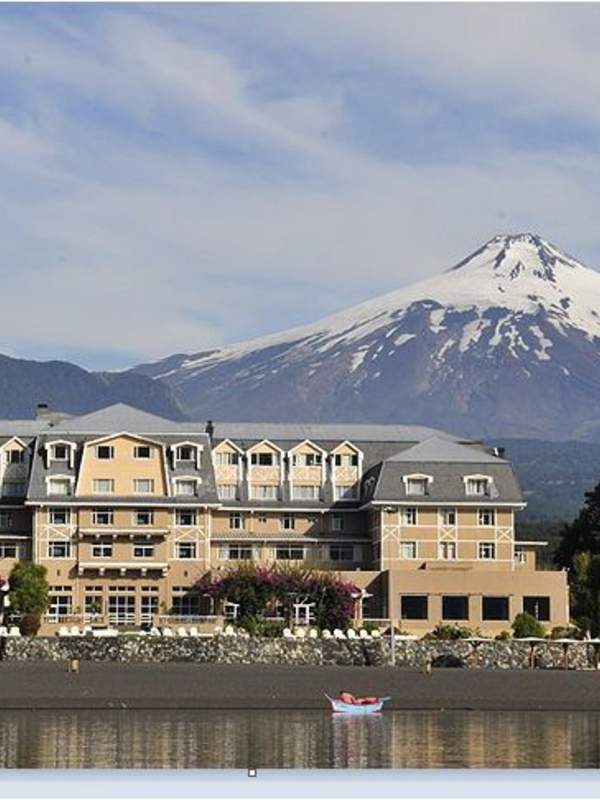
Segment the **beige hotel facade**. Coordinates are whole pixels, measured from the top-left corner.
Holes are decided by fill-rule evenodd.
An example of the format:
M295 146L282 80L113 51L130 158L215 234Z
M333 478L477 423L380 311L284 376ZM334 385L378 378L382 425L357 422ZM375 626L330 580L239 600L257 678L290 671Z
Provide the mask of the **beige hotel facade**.
M403 630L422 634L441 622L469 625L491 635L507 629L518 612L529 611L549 627L568 624L568 591L565 571L538 570L535 557L542 543L515 540L515 516L526 506L510 463L498 450L441 431L417 426L173 422L120 404L78 417L39 408L35 420L0 420L0 575L7 578L16 559L30 559L46 567L53 600L41 632L50 634L65 624L109 624L128 629L153 624L212 626L237 613L233 605L216 608L195 586L208 573L215 575L242 561L270 564L297 564L338 572L361 588L356 610L357 618L394 620Z

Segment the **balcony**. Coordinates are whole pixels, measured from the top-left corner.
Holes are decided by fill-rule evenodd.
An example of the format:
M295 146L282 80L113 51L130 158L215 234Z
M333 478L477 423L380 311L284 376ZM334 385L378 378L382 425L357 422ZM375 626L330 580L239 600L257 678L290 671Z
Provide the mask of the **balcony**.
M128 562L118 562L108 558L106 559L97 559L92 562L79 562L77 567L78 575L82 576L87 572L94 572L103 575L107 572L112 572L117 571L122 577L130 573L138 573L143 576L150 572L160 571L163 576L166 576L168 566L167 562L150 561Z

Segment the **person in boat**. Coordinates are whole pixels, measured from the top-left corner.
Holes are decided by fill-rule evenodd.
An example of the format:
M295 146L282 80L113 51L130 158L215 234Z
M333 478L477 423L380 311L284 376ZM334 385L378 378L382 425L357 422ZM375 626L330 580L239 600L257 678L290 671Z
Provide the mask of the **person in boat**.
M347 691L343 690L338 693L338 701L351 705L370 705L379 702L379 698L374 696L357 697Z

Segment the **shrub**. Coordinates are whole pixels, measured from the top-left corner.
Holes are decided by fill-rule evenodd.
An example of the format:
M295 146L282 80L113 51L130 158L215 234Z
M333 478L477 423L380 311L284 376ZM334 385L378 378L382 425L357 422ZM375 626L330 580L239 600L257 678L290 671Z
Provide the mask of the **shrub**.
M512 637L510 631L504 630L497 634L494 638L498 641L503 641L508 640Z
M463 626L448 624L438 623L434 629L423 638L431 638L443 640L455 640L478 637L481 635L478 629L473 629Z
M35 635L41 624L41 617L47 609L50 604L48 583L46 579L47 569L43 566L34 564L30 562L17 562L11 572L9 580L10 586L9 594L11 606L11 613L21 616L20 622L21 632L25 635Z
M543 625L532 615L527 612L522 612L516 616L512 625L514 638L524 638L531 637L544 638L546 633Z
M585 639L585 631L576 626L557 626L551 629L549 636L550 639Z

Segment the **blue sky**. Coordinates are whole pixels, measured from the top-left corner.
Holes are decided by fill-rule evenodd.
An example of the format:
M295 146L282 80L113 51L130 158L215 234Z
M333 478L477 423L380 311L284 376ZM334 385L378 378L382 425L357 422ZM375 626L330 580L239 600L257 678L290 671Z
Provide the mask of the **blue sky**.
M42 359L65 358L91 368L118 368L178 352L193 352L300 324L443 270L498 233L535 231L591 265L600 265L600 48L600 7L594 4L202 5L0 5L0 263L2 270L2 353Z

